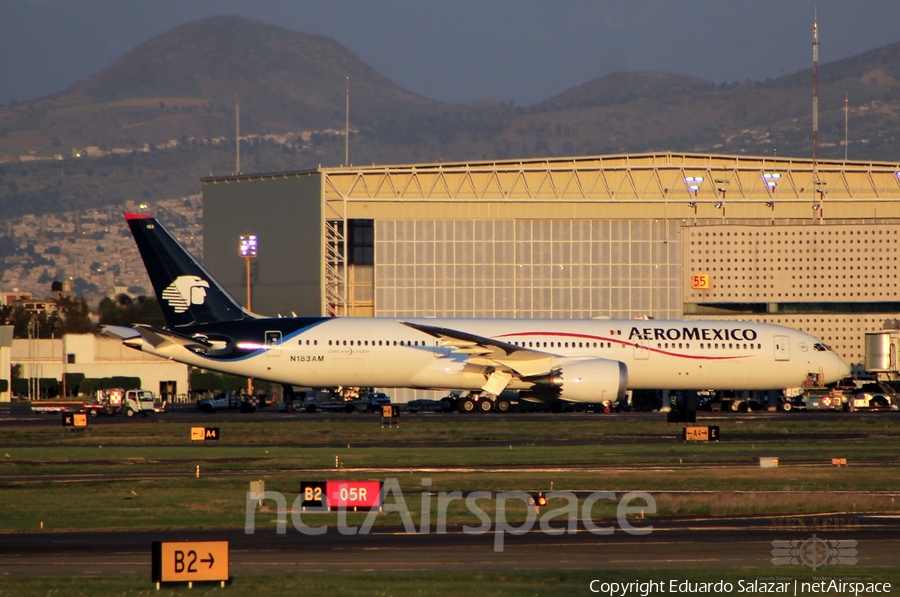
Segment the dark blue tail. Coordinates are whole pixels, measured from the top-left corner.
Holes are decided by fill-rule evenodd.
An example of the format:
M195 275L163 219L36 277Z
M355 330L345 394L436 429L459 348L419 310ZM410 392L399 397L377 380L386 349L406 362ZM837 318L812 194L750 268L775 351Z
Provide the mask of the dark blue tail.
M144 214L124 213L125 217L134 237L164 315L168 328L172 329L181 327L238 320L255 317L244 309L175 239L155 218Z

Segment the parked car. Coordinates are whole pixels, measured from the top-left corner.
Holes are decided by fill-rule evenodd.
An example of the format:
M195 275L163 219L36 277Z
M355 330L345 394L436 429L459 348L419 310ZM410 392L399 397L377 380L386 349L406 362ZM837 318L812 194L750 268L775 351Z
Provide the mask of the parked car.
M416 399L406 403L406 411L410 413L429 412L440 412L444 409L441 400L422 399Z

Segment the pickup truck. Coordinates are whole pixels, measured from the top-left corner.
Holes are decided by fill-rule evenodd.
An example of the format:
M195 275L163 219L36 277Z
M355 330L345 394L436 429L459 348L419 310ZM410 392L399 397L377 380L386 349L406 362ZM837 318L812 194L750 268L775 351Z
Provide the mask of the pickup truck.
M210 413L220 410L238 409L240 405L240 396L231 392L227 391L218 393L211 397L200 399L197 402L197 408L203 412Z

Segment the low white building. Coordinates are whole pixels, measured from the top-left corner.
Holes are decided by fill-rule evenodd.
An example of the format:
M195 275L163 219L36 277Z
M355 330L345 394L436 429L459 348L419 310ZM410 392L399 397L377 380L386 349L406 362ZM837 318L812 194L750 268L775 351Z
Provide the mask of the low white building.
M151 390L168 401L180 394L187 394L189 387L189 373L186 365L153 356L124 346L120 340L86 334L82 335L66 335L60 339L13 339L10 356L10 365L21 365L20 378L54 378L61 381L66 373L82 373L87 378L102 378L118 376L140 377L142 388Z

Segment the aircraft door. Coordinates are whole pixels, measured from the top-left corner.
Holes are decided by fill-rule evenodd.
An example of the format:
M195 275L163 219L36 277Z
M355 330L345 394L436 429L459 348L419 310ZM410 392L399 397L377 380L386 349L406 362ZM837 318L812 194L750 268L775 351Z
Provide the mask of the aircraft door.
M646 340L639 340L634 343L634 356L635 360L648 360L650 355L650 351Z
M774 337L775 343L775 361L790 361L790 345L788 336L781 336L779 335Z
M267 347L267 356L272 357L277 357L281 355L282 347L281 349L282 335L282 331L265 331L265 343Z

